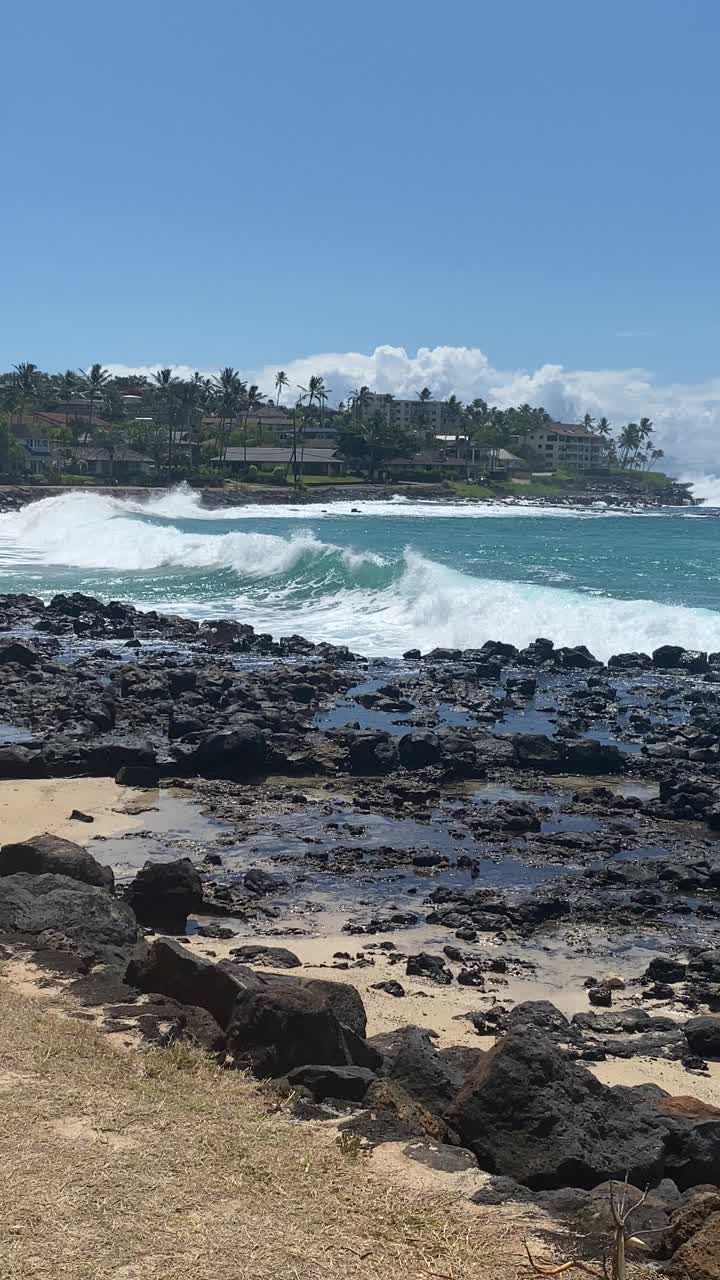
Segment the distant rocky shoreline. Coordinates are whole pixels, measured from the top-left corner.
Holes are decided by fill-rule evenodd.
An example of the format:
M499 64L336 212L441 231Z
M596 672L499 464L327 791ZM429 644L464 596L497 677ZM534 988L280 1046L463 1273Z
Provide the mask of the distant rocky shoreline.
M702 505L702 500L691 497L691 486L671 480L665 488L652 491L633 483L632 477L624 476L609 488L606 481L594 479L582 490L558 493L545 497L514 495L489 498L460 498L444 484L400 483L390 485L368 484L346 485L314 485L297 493L290 487L246 486L242 489L199 488L194 491L208 510L239 506L288 504L315 506L337 502L350 503L387 500L397 495L414 501L481 505L501 501L509 505L565 506L570 509L604 503L608 508L627 509ZM0 486L0 514L21 509L30 503L65 494L91 493L120 499L156 499L172 490L167 488L89 485L75 486L20 485L16 486Z

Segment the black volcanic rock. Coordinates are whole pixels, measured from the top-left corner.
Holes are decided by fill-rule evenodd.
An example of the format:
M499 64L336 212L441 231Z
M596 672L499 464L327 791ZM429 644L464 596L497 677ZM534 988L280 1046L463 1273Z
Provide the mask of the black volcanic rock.
M22 841L3 845L0 854L0 877L23 873L36 875L47 874L61 875L112 891L115 878L110 867L103 866L84 848L70 841L47 834L29 837Z

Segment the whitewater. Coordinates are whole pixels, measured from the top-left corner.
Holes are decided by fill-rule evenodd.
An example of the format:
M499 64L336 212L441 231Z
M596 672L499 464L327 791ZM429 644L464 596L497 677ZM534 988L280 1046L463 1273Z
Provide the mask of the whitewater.
M720 510L712 507L634 513L503 504L424 503L400 498L353 503L351 499L324 507L284 504L205 509L194 492L184 488L138 502L87 493L61 494L0 517L0 592L30 592L47 599L57 592L76 590L199 618L231 616L275 637L295 633L348 646L367 655L397 656L410 648L477 646L491 638L523 645L542 634L561 644L587 644L601 659L628 649L649 651L663 643L720 651Z

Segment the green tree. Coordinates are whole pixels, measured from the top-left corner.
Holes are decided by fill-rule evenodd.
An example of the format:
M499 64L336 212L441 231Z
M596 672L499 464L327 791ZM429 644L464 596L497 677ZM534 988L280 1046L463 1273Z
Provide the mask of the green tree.
M167 429L167 464L168 470L172 470L174 447L174 438L176 427L175 416L171 410L171 400L177 379L172 373L172 369L167 367L157 371L152 375L159 407L159 414L161 422Z
M248 419L251 412L258 409L263 403L265 398L256 384L252 384L247 390L244 396L243 441L243 445L244 455L243 459L245 466L247 463L247 439Z
M371 393L368 385L364 385L359 388L351 392L348 398L348 402L350 410L355 418L359 419L363 417L366 409L371 401Z
M351 414L347 415L338 432L338 452L348 459L353 459L366 473L369 482L373 483L380 463L400 454L412 451L412 442L409 436L390 425L385 414L379 409L369 416L358 420Z
M619 459L621 468L625 468L629 465L631 457L635 457L641 441L639 424L633 423L628 423L621 431L618 439Z
M27 403L35 400L38 393L38 376L40 372L37 366L31 362L22 362L13 366L13 377L17 394L18 414L18 420L22 421Z
M88 371L80 370L83 385L87 393L89 404L89 410L87 428L85 436L86 441L92 431L95 402L101 397L104 388L111 378L110 372L99 363L94 363Z
M290 381L284 370L279 370L275 377L275 386L277 395L276 404L279 407L281 395L285 388L289 387Z
M215 400L215 408L220 421L220 427L218 436L219 458L222 465L226 459L229 435L240 412L247 385L240 379L238 371L232 367L224 367L214 380Z
M58 399L65 402L65 407L64 411L66 429L69 424L69 412L67 401L71 400L76 394L78 389L78 378L76 372L71 369L66 369L64 373L57 375L54 381L54 389Z

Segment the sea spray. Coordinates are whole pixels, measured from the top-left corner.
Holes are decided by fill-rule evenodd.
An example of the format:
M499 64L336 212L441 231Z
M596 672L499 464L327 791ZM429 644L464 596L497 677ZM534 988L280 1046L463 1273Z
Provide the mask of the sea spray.
M33 592L47 598L58 591L78 590L198 617L230 615L277 636L297 631L311 639L347 644L362 653L395 656L410 648L478 646L492 638L522 645L543 634L560 644L586 644L601 658L633 648L648 651L665 642L712 650L720 649L720 582L715 519L658 514L637 519L597 515L579 519L565 511L561 520L503 510L503 520L483 506L448 517L444 505L412 515L416 502L365 503L355 515L348 503L269 515L261 508L239 508L240 515L205 510L192 490L180 489L137 502L92 493L61 494L0 517L0 590Z

